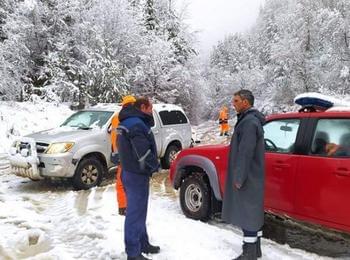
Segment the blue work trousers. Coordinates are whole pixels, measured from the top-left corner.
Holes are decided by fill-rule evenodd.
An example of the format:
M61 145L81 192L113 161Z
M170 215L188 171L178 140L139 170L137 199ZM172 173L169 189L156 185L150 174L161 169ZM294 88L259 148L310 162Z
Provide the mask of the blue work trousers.
M147 248L149 244L148 236L146 228L146 221L148 204L149 190L149 176L134 173L123 170L121 178L123 183L126 194L127 200L127 207L125 220L124 227L124 239L126 252L129 257L134 257L140 255L143 249Z

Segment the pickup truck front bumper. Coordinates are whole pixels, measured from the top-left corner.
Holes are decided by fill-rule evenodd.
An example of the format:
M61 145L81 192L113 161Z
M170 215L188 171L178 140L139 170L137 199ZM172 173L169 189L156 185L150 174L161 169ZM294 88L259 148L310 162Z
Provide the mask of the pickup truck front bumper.
M33 180L38 180L43 179L38 169L39 161L37 155L35 141L30 138L25 138L22 140L25 145L22 149L18 146L14 147L11 147L9 158L10 163L11 167L11 172L18 176L25 177L29 178Z
M21 147L11 147L9 158L11 166L11 170L15 175L29 178L33 180L39 180L48 177L68 178L73 176L77 165L73 164L72 160L73 156L71 153L53 154L46 154L42 153L38 155L35 141L31 138L24 138L19 141L21 144L25 144L25 148Z
M40 154L39 157L40 164L39 165L39 171L41 176L46 177L51 177L66 178L73 177L77 164L73 164L73 154L68 152L67 153L55 154Z

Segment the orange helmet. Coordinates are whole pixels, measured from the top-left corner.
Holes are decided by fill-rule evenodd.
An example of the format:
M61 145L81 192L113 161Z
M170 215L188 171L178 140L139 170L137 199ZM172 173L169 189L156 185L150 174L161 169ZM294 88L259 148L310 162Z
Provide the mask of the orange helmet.
M126 95L128 96L124 96L122 99L122 103L121 101L122 106L132 103L135 103L136 102L136 98L132 95Z

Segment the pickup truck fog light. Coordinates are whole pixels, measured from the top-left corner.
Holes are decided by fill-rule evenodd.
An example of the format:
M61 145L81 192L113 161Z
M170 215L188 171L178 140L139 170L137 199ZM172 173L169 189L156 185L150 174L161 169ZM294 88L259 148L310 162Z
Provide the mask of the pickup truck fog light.
M66 142L62 143L54 143L50 144L45 153L47 154L51 154L64 153L69 151L74 146L74 142Z

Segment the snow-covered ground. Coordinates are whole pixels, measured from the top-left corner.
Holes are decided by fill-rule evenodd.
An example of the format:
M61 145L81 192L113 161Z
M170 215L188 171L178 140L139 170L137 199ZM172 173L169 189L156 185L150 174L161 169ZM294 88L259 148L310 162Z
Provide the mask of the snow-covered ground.
M45 181L35 182L11 175L5 153L12 139L17 136L59 125L72 112L65 106L55 106L50 104L12 103L1 103L0 105L0 223L0 259L36 259L126 259L123 241L123 227L124 217L118 215L114 183L84 191L73 191L69 184L62 182L53 182ZM236 228L229 225L217 223L205 223L188 219L182 214L178 201L178 194L170 187L166 170L153 176L151 183L151 192L147 224L151 242L161 247L161 253L150 257L160 260L187 260L203 259L216 260L231 259L241 252L241 232ZM293 249L286 245L281 245L267 239L262 239L263 259L329 259L297 249ZM208 122L197 128L197 133L204 143L219 143L228 142L227 138L217 136L218 128L216 122Z
M0 153L5 153L10 145L16 137L59 126L72 112L67 105L57 105L50 103L44 103L40 102L36 103L28 102L23 103L13 102L0 102Z

